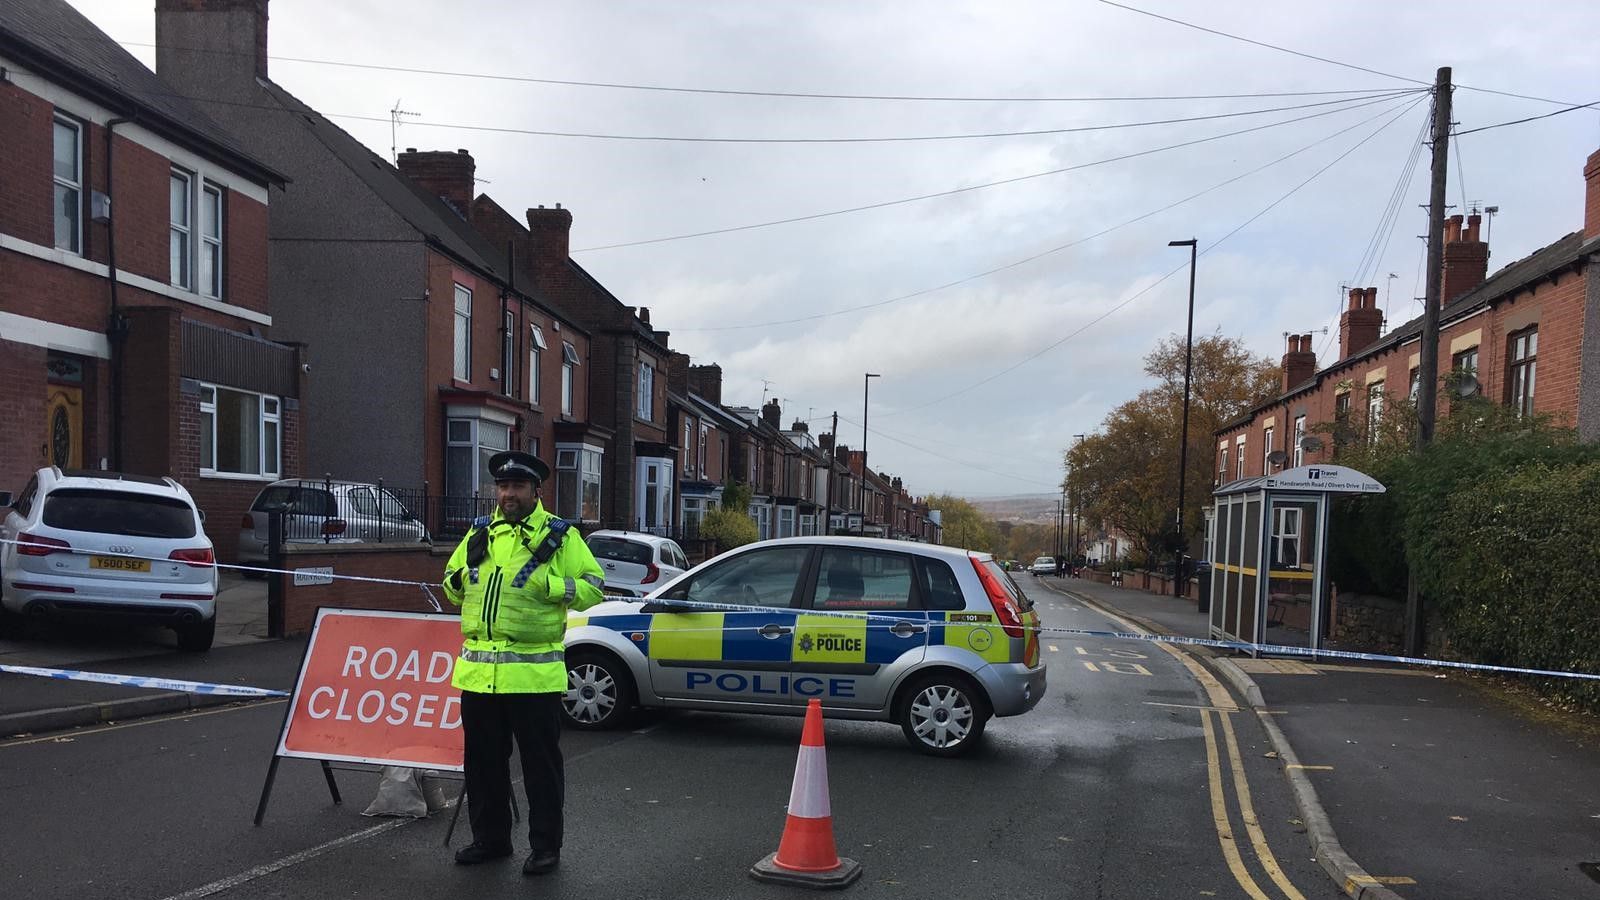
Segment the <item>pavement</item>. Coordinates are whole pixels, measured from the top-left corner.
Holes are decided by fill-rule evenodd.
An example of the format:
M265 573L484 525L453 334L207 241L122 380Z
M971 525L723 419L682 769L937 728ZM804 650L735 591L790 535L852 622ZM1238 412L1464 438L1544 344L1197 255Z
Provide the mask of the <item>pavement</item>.
M116 625L28 623L19 638L0 639L0 663L21 666L83 670L286 689L291 686L304 643L267 640L266 581L246 579L234 572L221 573L217 603L217 628L212 650L190 655L176 651L176 638L170 629ZM31 676L0 674L0 736L53 730L235 702L231 698L81 682L50 680ZM288 680L281 675L286 664L289 668Z
M1350 896L1421 898L1600 898L1600 747L1578 730L1532 720L1482 688L1475 676L1418 667L1308 663L1300 660L1251 659L1205 648L1184 648L1206 660L1247 698L1267 731L1294 794L1320 862ZM1045 578L1045 583L1154 633L1209 638L1207 621L1191 601L1078 579Z

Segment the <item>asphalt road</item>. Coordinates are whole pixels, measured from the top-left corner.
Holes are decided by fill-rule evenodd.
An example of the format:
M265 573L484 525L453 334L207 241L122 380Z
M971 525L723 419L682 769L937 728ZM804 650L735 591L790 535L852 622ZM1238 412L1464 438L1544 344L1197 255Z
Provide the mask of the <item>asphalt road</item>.
M377 781L369 772L340 772L346 804L333 807L315 763L286 759L263 827L251 827L251 817L284 707L279 702L0 742L0 896L95 898L510 896L526 893L593 898L810 896L802 891L751 882L748 867L777 847L800 733L800 720L693 713L646 717L631 732L568 735L568 837L561 870L534 883L520 875L517 859L468 869L453 866L442 842L448 816L419 821L363 818ZM1156 646L1045 637L1050 686L1040 707L1024 717L992 721L986 745L973 759L937 760L915 754L890 724L829 722L827 736L834 825L841 853L860 861L866 874L848 893L884 897L1128 898L1241 897L1330 900L1342 895L1310 858L1282 777L1253 715L1213 711L1232 703L1218 685L1209 691L1180 659ZM1106 629L1106 619L1024 577L1048 625Z

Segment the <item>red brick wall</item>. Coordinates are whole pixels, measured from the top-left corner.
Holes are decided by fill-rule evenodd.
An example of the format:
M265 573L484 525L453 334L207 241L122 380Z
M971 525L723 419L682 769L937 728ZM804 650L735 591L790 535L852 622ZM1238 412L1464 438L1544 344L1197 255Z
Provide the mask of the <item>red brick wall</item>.
M1588 157L1584 170L1586 182L1585 216L1584 234L1586 240L1600 238L1600 149Z
M0 421L6 424L0 431L0 489L15 493L22 489L33 472L47 463L46 446L46 349L7 341L0 341Z
M455 610L445 598L440 583L445 565L454 546L433 549L419 545L349 548L289 545L285 557L285 569L332 566L335 574L429 583L434 585L432 592L446 612ZM287 635L308 634L319 606L432 612L432 607L421 588L338 580L330 585L294 586L292 576L278 575L283 585L285 630Z
M224 196L224 270L223 301L259 312L269 312L268 241L268 206L230 188Z
M1542 280L1486 311L1441 328L1438 369L1442 377L1452 371L1451 341L1480 330L1478 379L1485 397L1500 403L1507 400L1508 335L1537 322L1539 334L1535 412L1553 414L1570 425L1576 425L1585 305L1586 273L1581 269L1560 273L1554 281ZM1326 373L1315 388L1258 413L1251 422L1216 437L1212 447L1214 462L1224 440L1230 453L1226 482L1236 475L1236 436L1247 433L1245 478L1263 474L1264 419L1276 417L1275 445L1288 451L1296 410L1304 406L1309 434L1334 420L1339 384L1350 384L1352 423L1359 428L1367 421L1367 374L1384 368L1384 387L1392 415L1406 414L1398 407L1408 401L1410 358L1419 351L1419 343L1413 342ZM1333 454L1333 443L1324 431L1324 450L1305 455L1305 463L1329 461ZM1449 393L1440 389L1439 412L1444 415L1449 407Z
M0 143L0 231L46 246L53 246L53 183L51 178L53 145L53 109L51 105L9 83L0 83L0 135L7 136Z

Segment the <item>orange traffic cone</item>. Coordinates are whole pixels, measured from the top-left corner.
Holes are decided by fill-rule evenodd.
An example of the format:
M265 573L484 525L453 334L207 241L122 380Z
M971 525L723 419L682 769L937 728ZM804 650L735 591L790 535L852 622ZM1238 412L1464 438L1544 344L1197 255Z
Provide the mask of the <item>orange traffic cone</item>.
M784 831L777 851L752 866L751 875L756 879L813 888L843 888L861 876L861 867L856 861L837 856L833 832L820 701L812 698L808 705Z

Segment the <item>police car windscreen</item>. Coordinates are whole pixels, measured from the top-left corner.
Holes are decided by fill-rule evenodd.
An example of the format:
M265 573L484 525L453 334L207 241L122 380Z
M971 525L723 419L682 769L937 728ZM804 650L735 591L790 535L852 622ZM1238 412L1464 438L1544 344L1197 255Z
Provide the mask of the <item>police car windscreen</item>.
M649 546L641 543L615 538L592 538L588 543L591 553L596 557L615 561L646 565L651 563L651 552Z

